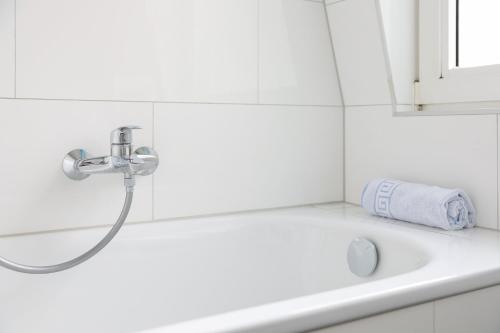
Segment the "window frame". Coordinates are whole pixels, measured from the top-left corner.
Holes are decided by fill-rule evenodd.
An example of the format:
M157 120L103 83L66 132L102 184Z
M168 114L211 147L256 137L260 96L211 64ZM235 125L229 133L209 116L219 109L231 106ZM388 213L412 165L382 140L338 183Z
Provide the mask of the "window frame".
M500 102L500 64L487 66L464 68L449 68L449 32L449 2L454 0L419 0L419 79L416 85L415 103L419 105L445 104L479 102Z

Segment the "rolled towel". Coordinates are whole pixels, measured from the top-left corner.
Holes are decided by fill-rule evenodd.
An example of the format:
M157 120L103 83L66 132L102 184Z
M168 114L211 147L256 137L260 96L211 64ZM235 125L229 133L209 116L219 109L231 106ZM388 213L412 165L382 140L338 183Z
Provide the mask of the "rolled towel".
M364 188L361 201L363 207L372 214L384 217L396 219L448 230L456 230L474 227L476 223L476 213L473 204L467 195L463 190L455 189L448 189L435 186L429 186L420 184L410 183L385 178L372 180Z

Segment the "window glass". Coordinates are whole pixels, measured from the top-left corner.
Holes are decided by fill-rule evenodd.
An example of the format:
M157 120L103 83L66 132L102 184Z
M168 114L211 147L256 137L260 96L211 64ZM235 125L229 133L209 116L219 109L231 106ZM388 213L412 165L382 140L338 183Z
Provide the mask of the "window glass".
M449 68L462 67L474 67L500 64L500 0L449 0Z

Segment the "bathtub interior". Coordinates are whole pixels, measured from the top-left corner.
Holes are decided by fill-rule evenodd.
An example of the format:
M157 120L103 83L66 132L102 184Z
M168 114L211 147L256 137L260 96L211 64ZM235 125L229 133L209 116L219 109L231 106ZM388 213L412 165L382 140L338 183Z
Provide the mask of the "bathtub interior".
M402 233L380 232L380 228L351 220L346 221L312 208L292 210L144 224L127 226L116 240L101 254L85 264L67 272L44 276L31 276L0 270L0 276L3 282L0 291L2 298L10 301L1 303L0 316L0 332L32 332L37 330L55 332L132 332L226 312L355 285L410 272L423 266L430 259L426 253ZM16 259L44 265L65 258L77 253L100 237L106 228L2 238L0 252ZM379 268L371 278L358 278L349 271L346 260L346 250L351 240L358 236L368 237L377 244L380 256Z

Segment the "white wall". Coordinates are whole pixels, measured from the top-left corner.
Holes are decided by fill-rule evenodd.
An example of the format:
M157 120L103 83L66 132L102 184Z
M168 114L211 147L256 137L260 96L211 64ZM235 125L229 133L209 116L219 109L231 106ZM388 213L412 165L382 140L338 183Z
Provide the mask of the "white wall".
M0 0L0 142L2 149L0 188L0 234L16 233L113 223L123 199L121 177L96 176L79 183L68 180L60 170L61 159L69 149L84 147L94 154L108 153L109 132L120 124L136 124L144 127L135 137L137 145L154 145L161 157L161 164L154 177L139 179L130 221L138 221L343 200L343 111L324 5L320 2L299 0L163 0L141 1L125 0L87 1L65 0Z
M392 72L396 102L399 110L409 109L412 99L412 83L417 77L417 0L327 0L327 7L342 88L346 105L346 175L346 201L359 204L363 185L373 177L389 177L450 187L461 187L469 193L477 208L479 226L498 229L497 209L498 205L498 118L497 114L483 115L415 116L393 116L391 106L391 93L389 81ZM387 52L390 66L386 63L385 52Z

